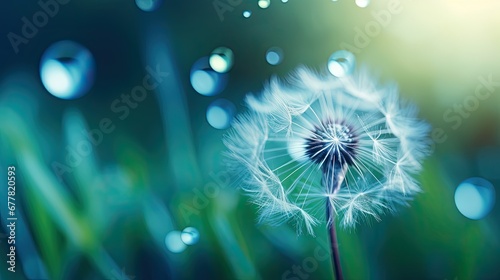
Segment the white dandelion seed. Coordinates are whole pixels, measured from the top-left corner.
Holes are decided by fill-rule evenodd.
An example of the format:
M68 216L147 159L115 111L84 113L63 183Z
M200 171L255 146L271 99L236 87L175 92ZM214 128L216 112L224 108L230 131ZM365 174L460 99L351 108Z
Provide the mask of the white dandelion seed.
M327 75L323 76L301 67L286 83L273 79L260 96L249 95L246 99L249 110L239 116L224 139L232 169L241 180L241 186L250 195L260 212L260 221L278 224L287 221L295 221L299 230L304 228L313 235L313 227L326 217L329 225L336 217L344 227L352 227L368 216L379 220L383 212L395 212L400 205L404 205L421 189L413 176L421 170L421 161L429 152L428 134L430 126L417 118L417 108L409 103L400 101L396 86L378 86L368 75L366 71L341 79Z

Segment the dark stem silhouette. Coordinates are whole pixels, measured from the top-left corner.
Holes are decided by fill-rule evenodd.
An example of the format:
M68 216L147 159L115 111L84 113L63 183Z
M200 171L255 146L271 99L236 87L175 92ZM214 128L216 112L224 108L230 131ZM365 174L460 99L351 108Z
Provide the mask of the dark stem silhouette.
M332 203L328 197L326 203L326 218L331 251L332 266L335 277L336 280L343 280L343 276L340 259L335 223L335 214ZM344 180L347 170L348 164L332 158L332 160L323 166L323 184L327 189L327 193L334 195L339 191Z
M328 229L331 251L332 269L336 280L344 280L340 261L340 257L338 248L338 244L336 232L335 222L333 218L333 209L331 206L329 201L327 200L326 206L327 216L328 225Z

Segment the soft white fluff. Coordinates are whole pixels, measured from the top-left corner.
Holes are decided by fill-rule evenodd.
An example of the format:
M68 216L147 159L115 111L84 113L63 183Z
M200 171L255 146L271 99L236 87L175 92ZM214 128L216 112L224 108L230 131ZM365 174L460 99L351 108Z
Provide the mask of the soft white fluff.
M378 220L383 212L395 212L397 205L404 205L420 188L413 176L422 169L421 162L429 151L427 137L429 126L417 118L417 108L411 104L400 101L397 88L393 85L382 87L376 84L365 71L347 78L338 79L327 75L323 76L304 68L300 68L285 82L273 78L260 96L250 95L245 99L249 110L238 117L224 141L229 151L230 166L240 179L239 183L260 209L260 220L277 224L287 221L294 221L300 229L304 227L313 235L313 226L325 218L325 201L329 201L333 208L340 223L346 227L355 226L362 218L373 217ZM329 193L323 184L321 164L312 161L306 153L308 148L306 142L326 120L346 124L356 138L356 145L342 142L334 135L322 140L329 153L352 145L356 155L349 166L340 190Z

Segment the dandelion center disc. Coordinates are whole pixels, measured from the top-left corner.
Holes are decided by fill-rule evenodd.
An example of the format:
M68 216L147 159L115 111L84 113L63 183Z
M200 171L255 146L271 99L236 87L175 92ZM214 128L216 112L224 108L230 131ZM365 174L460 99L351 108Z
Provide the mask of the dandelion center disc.
M336 161L343 163L351 164L355 155L355 147L357 143L357 139L352 130L349 126L331 121L323 122L312 134L311 137L306 139L306 155L314 162L321 165L330 164Z

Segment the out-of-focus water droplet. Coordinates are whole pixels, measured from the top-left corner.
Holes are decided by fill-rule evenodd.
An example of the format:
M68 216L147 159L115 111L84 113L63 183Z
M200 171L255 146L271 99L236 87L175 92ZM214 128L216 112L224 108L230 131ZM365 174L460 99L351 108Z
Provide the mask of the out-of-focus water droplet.
M259 0L258 3L259 7L263 9L265 9L269 7L271 3L271 1L269 0Z
M328 61L328 69L331 74L337 77L343 77L348 75L352 73L354 69L355 65L355 57L352 53L345 50L340 50L333 53L330 57Z
M212 69L220 73L225 73L229 71L232 67L234 62L234 56L232 50L228 48L224 47L219 47L212 51L212 52L209 59L209 63Z
M193 227L188 227L184 229L181 234L181 240L187 245L192 245L196 244L199 240L199 233L197 229Z
M200 94L208 96L212 96L217 94L224 90L227 84L228 74L220 73L217 72L212 69L209 64L209 57L203 57L194 63L191 69L190 78L191 84L194 89Z
M163 1L164 0L135 0L135 2L139 9L140 9L144 11L149 12L157 10L161 5Z
M41 59L40 66L40 74L41 80L45 88L53 95L59 98L66 99L74 99L82 96L87 93L92 86L94 81L95 63L93 56L89 50L76 42L64 40L53 44L46 50Z
M367 7L370 3L370 0L355 0L355 4L359 7L363 8Z
M182 233L179 231L171 231L166 235L165 240L165 244L168 250L173 253L180 253L184 251L185 250L187 246L182 240L181 235Z
M269 49L266 54L266 61L271 65L277 65L281 63L283 59L283 52L280 48L274 47L273 47Z
M252 12L250 10L246 10L243 12L243 16L246 18L249 18L251 16Z
M225 99L218 99L210 104L207 110L206 117L209 124L213 127L217 129L225 129L229 127L233 119L236 112L236 108L233 103Z
M454 198L456 206L460 212L466 217L470 219L476 220L484 218L492 209L495 203L495 190L492 184L483 178L475 177L474 178L470 178L462 182L456 189Z
M282 0L283 3L287 3L289 1L287 0Z

